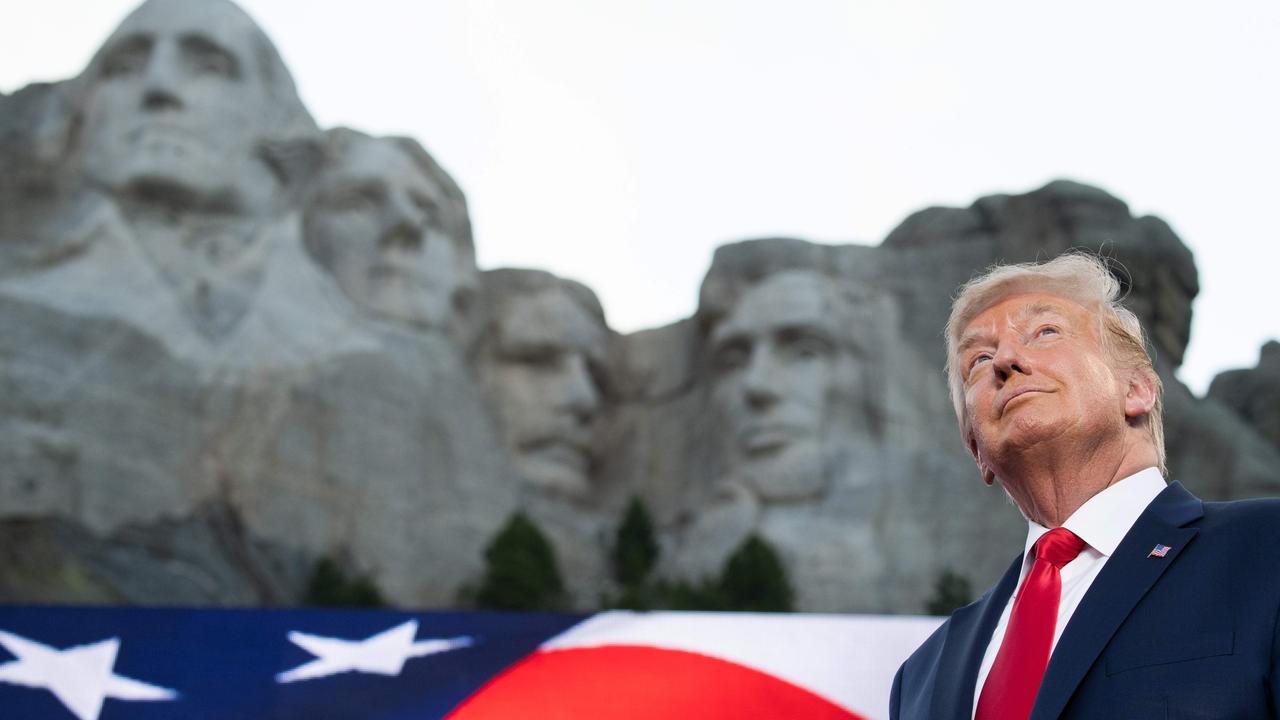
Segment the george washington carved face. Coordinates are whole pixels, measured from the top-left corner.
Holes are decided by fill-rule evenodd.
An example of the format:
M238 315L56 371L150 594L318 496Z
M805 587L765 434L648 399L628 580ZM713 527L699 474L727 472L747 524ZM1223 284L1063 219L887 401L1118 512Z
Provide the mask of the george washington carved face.
M275 181L268 167L257 155L259 142L277 130L289 112L280 108L297 102L290 81L262 32L241 9L223 0L149 0L127 17L103 46L87 71L80 142L83 172L92 181L118 195L134 194L165 199L178 206L202 206L216 211L241 212L272 196Z

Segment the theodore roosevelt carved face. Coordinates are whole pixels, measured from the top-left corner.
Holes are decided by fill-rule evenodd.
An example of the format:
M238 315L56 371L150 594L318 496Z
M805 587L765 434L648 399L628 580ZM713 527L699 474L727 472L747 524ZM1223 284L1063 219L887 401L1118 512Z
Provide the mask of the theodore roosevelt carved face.
M607 333L598 303L586 287L535 271L510 270L486 273L485 283L494 319L486 339L481 368L484 388L497 417L506 446L525 482L534 487L570 496L581 496L589 491L595 427L603 402Z

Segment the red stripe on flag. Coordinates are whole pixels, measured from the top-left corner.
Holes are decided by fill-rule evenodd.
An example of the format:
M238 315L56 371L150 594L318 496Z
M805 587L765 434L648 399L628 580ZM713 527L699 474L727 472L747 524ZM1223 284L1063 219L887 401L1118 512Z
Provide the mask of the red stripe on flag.
M541 720L649 720L656 717L671 720L728 720L768 718L805 718L809 720L865 720L853 713L812 692L774 676L721 659L684 651L642 646L607 646L544 651L531 655L491 681L449 715L449 720L510 720L514 718L537 718Z

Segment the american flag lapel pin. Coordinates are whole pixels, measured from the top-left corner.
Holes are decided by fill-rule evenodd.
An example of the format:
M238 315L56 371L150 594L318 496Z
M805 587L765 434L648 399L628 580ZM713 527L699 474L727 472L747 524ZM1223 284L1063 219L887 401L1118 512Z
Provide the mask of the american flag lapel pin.
M1160 558L1164 558L1171 549L1172 547L1161 544L1156 544L1154 548L1148 554L1147 558L1155 557Z

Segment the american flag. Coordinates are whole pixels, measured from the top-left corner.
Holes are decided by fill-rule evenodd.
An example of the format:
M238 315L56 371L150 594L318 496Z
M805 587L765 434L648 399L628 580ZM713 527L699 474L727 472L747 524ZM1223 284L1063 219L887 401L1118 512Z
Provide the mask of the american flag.
M1161 544L1156 544L1147 557L1153 557L1162 558L1166 556L1172 547Z
M7 720L252 719L495 720L554 717L561 720L718 719L775 717L862 720L887 717L888 689L897 666L941 621L937 618L818 615L609 612L591 615L467 612L93 608L0 606L0 714Z

